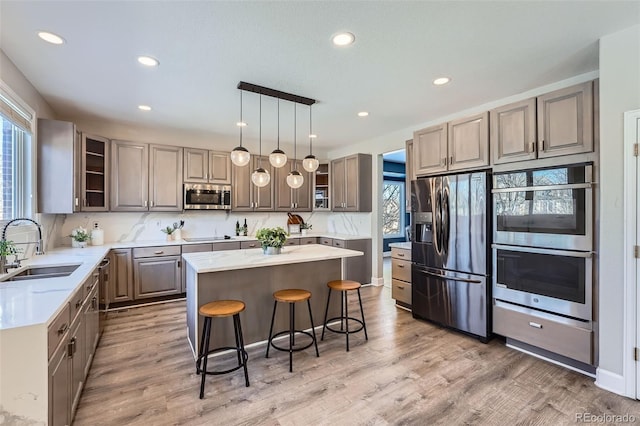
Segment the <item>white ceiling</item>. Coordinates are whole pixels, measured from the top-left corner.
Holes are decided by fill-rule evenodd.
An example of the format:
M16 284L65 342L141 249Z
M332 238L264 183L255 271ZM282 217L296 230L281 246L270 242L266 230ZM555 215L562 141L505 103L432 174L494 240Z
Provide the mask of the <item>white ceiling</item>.
M598 38L640 22L640 2L602 1L508 2L462 1L385 2L377 1L188 2L184 1L0 1L0 47L61 117L105 120L125 125L210 133L212 138L237 139L239 114L238 81L245 81L319 100L313 109L314 133L318 134L317 147L328 149L368 139L593 70L598 69ZM256 94L245 94L246 138L258 136L258 103ZM275 139L275 100L263 99L263 139ZM282 142L293 139L293 108L288 102L281 106ZM330 35L342 30L354 32L357 42L348 48L333 47ZM298 141L307 142L309 107L298 107ZM43 42L35 35L40 29L55 32L66 39L66 44L57 47ZM151 70L136 63L137 55L148 54L160 59L160 67ZM442 75L453 78L449 85L435 88L430 81ZM138 104L150 104L154 110L147 114L136 109ZM355 113L366 109L371 115L363 120Z

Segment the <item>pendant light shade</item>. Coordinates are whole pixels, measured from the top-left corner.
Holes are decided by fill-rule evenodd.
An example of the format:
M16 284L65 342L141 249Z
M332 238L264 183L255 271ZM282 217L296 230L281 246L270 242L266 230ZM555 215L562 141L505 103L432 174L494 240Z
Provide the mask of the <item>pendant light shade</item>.
M246 124L243 122L242 117L243 108L242 105L242 89L240 92L240 122L237 124L240 128L240 145L232 150L230 156L231 161L234 165L242 167L248 164L250 160L250 154L248 150L242 146L242 136L243 128Z
M309 121L309 139L310 153L303 160L302 164L305 171L312 173L316 171L319 166L319 162L316 158L312 153L312 134L313 136L312 129L312 112L311 105L309 105L310 120Z
M279 108L279 104L280 100L278 98L278 114L277 112L278 122L277 128L278 130L277 143L277 147L269 156L269 161L272 166L276 168L280 168L284 166L287 162L287 157L285 153L281 150L279 146L280 138L280 131Z
M296 112L297 108L297 104L294 103L294 147L293 170L287 175L286 180L288 186L294 189L300 188L304 182L304 177L296 169L296 149L297 117Z
M258 168L255 169L251 176L251 179L254 184L259 187L263 187L269 184L270 180L270 176L268 172L263 168L261 166L262 159L261 154L261 127L262 107L262 96L260 93L259 120L259 161Z

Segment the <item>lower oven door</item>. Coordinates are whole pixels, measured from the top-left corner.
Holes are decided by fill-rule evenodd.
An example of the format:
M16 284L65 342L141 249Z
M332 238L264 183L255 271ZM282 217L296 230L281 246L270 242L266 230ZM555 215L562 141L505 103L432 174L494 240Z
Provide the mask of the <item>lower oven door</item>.
M436 269L412 264L412 311L414 317L429 320L445 326L457 329L486 339L489 335L489 302L491 298L487 293L486 276L469 274Z
M493 295L495 299L506 301L533 308L584 320L592 320L592 252L544 249L493 244Z

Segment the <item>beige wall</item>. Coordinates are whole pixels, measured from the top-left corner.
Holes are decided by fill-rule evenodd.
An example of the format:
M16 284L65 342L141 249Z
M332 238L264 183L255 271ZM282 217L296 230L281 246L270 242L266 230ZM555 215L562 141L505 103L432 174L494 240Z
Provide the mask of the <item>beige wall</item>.
M599 368L615 375L623 375L623 357L631 357L631 351L626 351L623 345L624 321L624 287L623 264L624 253L623 236L627 227L623 220L624 201L623 197L624 167L623 136L623 112L640 108L640 25L629 29L603 37L600 41L600 134L601 146L600 155L601 169L600 174L601 194L600 245L598 251L601 266L599 275L600 289L599 302L600 336L599 348L600 352Z

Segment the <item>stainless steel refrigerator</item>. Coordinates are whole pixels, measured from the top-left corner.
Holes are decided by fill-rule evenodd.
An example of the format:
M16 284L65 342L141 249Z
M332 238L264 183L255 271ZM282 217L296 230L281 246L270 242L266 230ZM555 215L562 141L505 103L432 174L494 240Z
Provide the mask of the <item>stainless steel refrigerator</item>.
M431 321L472 335L486 342L491 334L491 313L490 276L490 221L488 197L490 180L487 171L462 174L423 178L413 181L411 198L412 216L412 309L414 317Z

